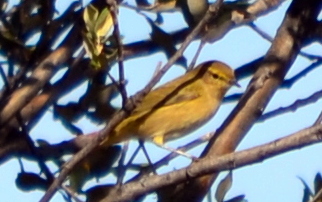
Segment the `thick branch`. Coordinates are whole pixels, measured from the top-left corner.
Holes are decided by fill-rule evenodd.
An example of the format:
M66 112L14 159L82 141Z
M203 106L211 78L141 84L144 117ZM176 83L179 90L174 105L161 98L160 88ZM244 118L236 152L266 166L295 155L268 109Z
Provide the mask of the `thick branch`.
M24 82L20 88L13 92L9 99L6 103L2 103L2 106L0 114L0 126L2 126L9 120L21 109L36 95L51 78L63 63L64 63L70 58L73 51L77 42L78 37L73 36L69 35L59 48L58 48L46 57L35 69L29 78ZM78 26L74 26L74 30L77 29ZM74 33L72 29L71 33Z
M285 17L269 50L253 78L246 92L236 107L218 131L216 138L212 139L202 155L207 160L233 151L261 114L267 105L269 101L283 80L286 73L290 67L304 42L306 34L306 28L310 23L315 21L321 6L321 2L316 0L305 1L303 0L294 0L289 8ZM208 191L213 182L219 173L204 176L193 180L170 190L177 190L168 197L163 200L166 201L201 201L204 196ZM192 190L188 192L184 190Z
M117 186L110 190L109 195L101 201L129 201L142 195L164 187L182 182L191 180L191 178L195 178L200 176L210 174L221 171L234 169L262 161L280 154L307 146L312 144L321 142L322 132L322 126L321 124L300 131L272 142L239 152L227 154L216 158L211 158L203 159L186 168L180 169L166 174L150 176L144 180L139 180L125 184L121 187Z

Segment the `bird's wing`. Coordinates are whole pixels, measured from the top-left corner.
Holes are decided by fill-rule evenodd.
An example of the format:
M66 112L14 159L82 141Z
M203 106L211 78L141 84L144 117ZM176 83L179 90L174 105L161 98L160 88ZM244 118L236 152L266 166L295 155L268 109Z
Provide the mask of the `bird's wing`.
M152 110L155 109L176 104L180 104L184 102L189 101L196 99L201 96L197 90L195 85L177 86L169 85L167 85L155 90L150 92L142 101L134 111L134 114L147 112Z

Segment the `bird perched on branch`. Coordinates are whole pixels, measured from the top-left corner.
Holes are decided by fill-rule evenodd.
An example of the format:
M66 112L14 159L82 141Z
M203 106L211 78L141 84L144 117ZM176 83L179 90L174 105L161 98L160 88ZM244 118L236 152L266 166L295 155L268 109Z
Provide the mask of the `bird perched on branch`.
M218 61L209 61L201 64L194 69L188 72L184 75L165 84L148 93L138 105L136 109L125 119L119 124L115 128L109 136L102 142L102 146L109 146L132 138L145 139L151 140L159 146L164 147L165 141L181 137L193 131L211 119L218 109L225 94L232 85L238 85L235 78L234 71L227 65Z

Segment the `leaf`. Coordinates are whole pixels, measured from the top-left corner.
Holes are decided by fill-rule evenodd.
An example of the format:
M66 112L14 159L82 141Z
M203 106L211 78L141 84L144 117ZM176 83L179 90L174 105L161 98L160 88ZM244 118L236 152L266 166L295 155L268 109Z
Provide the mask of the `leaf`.
M43 139L36 139L36 142L39 147L49 146L51 144L49 142Z
M83 134L82 130L72 124L74 122L79 120L85 113L85 112L78 103L71 102L66 105L59 105L55 104L54 107L53 113L54 119L58 119L62 122L63 126L71 132L71 133L79 135L79 134Z
M92 60L91 63L96 64L93 66L97 66L96 65L100 67L102 66L99 62L99 57L102 57L101 53L102 53L103 48L103 44L99 43L97 43L97 40L94 40L91 33L85 33L87 34L83 34L83 44L86 52L91 60Z
M95 45L93 41L94 41L91 34L89 33L83 33L83 44L86 52L90 59L92 59L94 56L96 51L94 50L96 49Z
M61 105L55 104L54 106L53 113L54 119L63 119L69 122L74 122L79 120L82 116L84 112L83 111L83 110L79 104L74 102L71 102L66 105Z
M148 7L152 5L150 4L149 3L147 0L135 0L138 7Z
M88 86L86 93L80 98L79 102L82 106L84 108L94 108L94 112L88 112L87 115L91 120L100 123L108 120L118 109L115 109L110 103L111 99L115 98L119 93L119 92L115 84L107 84L109 85L94 83L90 83Z
M210 21L206 27L206 32L203 37L203 39L210 43L212 43L217 40L221 39L233 25L233 19L237 13L232 12L235 11L241 11L245 9L250 4L241 3L243 4L237 3L240 1L235 1L233 2L228 2L224 4L215 18ZM245 13L240 13L243 15L247 15L247 12L243 12Z
M231 199L224 201L227 202L247 202L246 198L245 200L245 195L240 195L235 197L234 197Z
M16 185L20 190L25 191L43 190L44 192L48 188L50 184L44 179L39 176L38 174L26 172L20 172L22 173L18 173L18 175L15 181Z
M232 173L230 170L229 172L225 178L221 180L218 186L215 194L215 199L216 197L217 202L222 202L226 194L231 187L232 185Z
M111 147L105 148L98 148L91 152L91 154L83 159L82 161L78 163L74 170L70 173L69 178L71 188L75 191L80 193L82 188L82 187L86 181L92 178L97 178L97 179L109 173L111 168L114 163L118 158L121 152L121 147L116 145Z
M312 191L311 190L307 184L302 178L298 177L301 181L304 186L304 191L303 195L302 202L308 202L313 195Z
M151 27L152 31L150 35L153 42L157 43L160 47L162 47L168 59L170 58L176 53L177 49L176 50L175 44L171 36L154 23L152 20L146 17L147 22L151 25ZM182 55L175 63L184 67L187 67L186 57L185 59Z
M95 23L98 17L99 13L99 11L91 4L89 4L85 9L83 15L83 17L87 31L91 32L95 30L94 29Z
M100 11L92 5L90 5L85 8L83 17L85 22L86 28L87 30L82 33L83 37L83 44L86 52L91 60L91 66L95 68L95 69L99 69L106 66L109 61L108 57L105 56L105 54L102 54L103 47L107 40L107 35L112 28L113 22L112 15L107 7Z
M317 173L314 180L314 193L316 194L321 190L322 186L322 178L320 173Z
M104 39L112 27L113 23L113 20L110 12L108 8L104 8L106 9L103 9L98 18L95 24L95 30L94 30L97 37L100 41L103 37Z

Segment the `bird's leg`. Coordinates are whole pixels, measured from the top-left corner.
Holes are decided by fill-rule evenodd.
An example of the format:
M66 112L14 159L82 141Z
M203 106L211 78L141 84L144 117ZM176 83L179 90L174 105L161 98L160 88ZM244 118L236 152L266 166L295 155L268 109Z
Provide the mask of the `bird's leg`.
M147 159L150 167L151 167L154 174L157 174L156 170L149 156L144 144L144 140L139 139L139 147L141 147L143 151L143 152Z
M157 136L153 137L153 141L156 145L173 153L175 153L182 156L186 157L194 161L198 159L198 158L194 156L174 148L168 147L164 144L164 136L162 135Z

